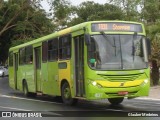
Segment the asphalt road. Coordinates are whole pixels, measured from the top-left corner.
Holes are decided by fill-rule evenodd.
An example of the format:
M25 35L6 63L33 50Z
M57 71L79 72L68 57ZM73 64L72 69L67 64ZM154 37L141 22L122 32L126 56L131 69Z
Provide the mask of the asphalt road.
M20 119L23 117L23 119L28 119L24 117L32 117L37 115L38 118L33 118L36 119L42 119L41 116L46 119L50 119L54 117L54 119L67 119L71 120L70 118L75 119L73 118L80 119L83 117L88 119L89 118L99 119L99 117L103 119L110 117L110 119L114 119L114 117L123 117L123 119L128 119L128 115L130 120L139 118L143 120L158 119L160 118L160 101L158 100L153 100L133 99L131 100L125 99L122 104L118 106L111 106L107 100L91 101L80 100L76 106L67 106L60 102L57 102L54 97L43 96L39 96L35 98L26 98L21 92L11 89L8 84L8 79L9 78L5 77L4 78L0 78L0 106L1 116L5 116L7 112L11 112L12 116L12 118L7 118L10 119ZM0 120L3 118L1 117L0 117ZM143 114L141 113L145 113L145 115ZM1 113L4 112L3 114ZM142 116L144 115L145 117ZM157 117L155 116L158 115Z

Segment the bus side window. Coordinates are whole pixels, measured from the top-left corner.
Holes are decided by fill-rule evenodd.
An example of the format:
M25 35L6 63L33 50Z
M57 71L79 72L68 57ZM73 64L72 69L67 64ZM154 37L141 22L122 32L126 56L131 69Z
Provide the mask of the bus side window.
M34 56L30 55L30 62L28 63L32 64L33 62L33 57Z
M66 35L59 38L59 59L63 60L68 59L72 58L71 57L71 40L72 38L70 34L68 35Z
M48 58L48 41L44 41L42 44L42 59L43 63L46 62L47 62Z
M27 46L26 48L26 52L25 56L26 60L26 64L32 64L33 62L33 47L31 46Z
M19 51L19 65L24 65L26 62L26 60L25 57L26 59L25 54L25 48L21 48Z
M89 46L89 53L90 57L89 55L89 61L91 66L94 67L97 65L95 64L100 64L101 61L99 55L99 51L98 53L96 43L94 39L94 38L91 37L91 42Z
M51 61L57 61L58 59L58 38L54 38L53 40L49 40L48 43L48 60Z

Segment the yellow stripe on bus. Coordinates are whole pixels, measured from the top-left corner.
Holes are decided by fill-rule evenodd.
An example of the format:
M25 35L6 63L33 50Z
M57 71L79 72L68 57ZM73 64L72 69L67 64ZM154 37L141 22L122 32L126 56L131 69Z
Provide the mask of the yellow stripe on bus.
M60 36L61 35L67 34L71 32L71 28L67 28L67 29L62 30L58 32Z
M100 80L96 81L96 82L104 87L126 87L137 86L142 84L144 80L138 80L123 82L117 82L103 81L98 81Z

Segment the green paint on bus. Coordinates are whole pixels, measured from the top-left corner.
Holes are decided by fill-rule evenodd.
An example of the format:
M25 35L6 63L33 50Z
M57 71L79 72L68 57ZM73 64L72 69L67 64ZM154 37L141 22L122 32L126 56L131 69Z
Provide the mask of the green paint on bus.
M11 88L23 91L27 95L35 95L35 93L40 93L55 96L61 96L65 104L72 104L76 103L77 99L84 99L88 100L99 99L104 99L108 98L109 102L113 104L118 104L122 102L124 97L131 98L148 95L150 86L150 71L148 63L148 43L146 37L145 29L142 23L126 21L92 21L88 22L85 22L40 38L34 40L29 42L9 49L9 84Z

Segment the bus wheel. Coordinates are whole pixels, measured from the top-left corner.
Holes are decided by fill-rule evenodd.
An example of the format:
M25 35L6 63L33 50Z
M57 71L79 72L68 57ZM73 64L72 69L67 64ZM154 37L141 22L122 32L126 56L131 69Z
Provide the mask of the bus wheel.
M72 98L71 93L70 87L68 83L66 82L62 85L61 92L63 102L67 105L75 105L77 103L77 99Z
M121 97L123 98L108 98L108 100L112 105L116 105L120 104L123 100L125 98Z

